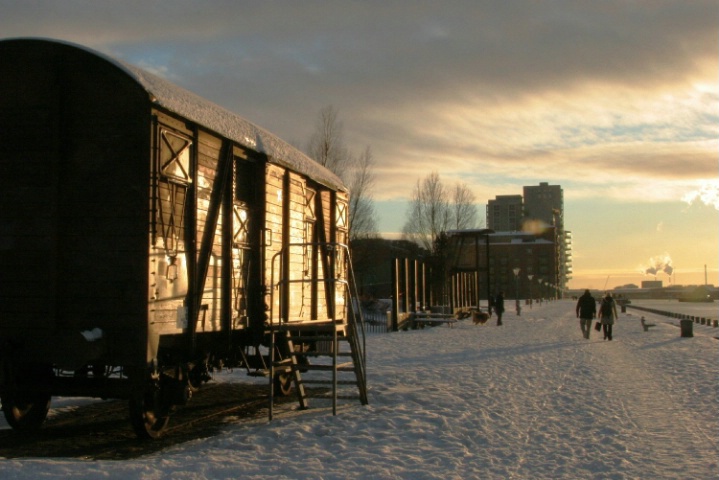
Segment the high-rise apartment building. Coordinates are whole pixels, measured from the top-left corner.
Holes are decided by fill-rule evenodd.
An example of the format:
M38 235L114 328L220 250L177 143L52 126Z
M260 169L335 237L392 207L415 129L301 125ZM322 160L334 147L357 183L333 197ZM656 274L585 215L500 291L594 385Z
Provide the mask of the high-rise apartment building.
M561 186L557 185L550 185L546 182L542 182L537 186L523 186L524 212L524 218L531 220L541 220L547 224L561 227L564 212L563 193Z
M520 231L521 229L523 214L523 204L521 195L499 195L493 200L489 200L486 210L486 219L487 227L496 231L502 231L506 232L513 231Z
M537 186L523 186L524 208L524 215L526 220L538 220L555 227L556 243L558 247L556 251L557 255L556 263L559 267L557 273L556 284L564 287L571 277L571 233L564 230L564 213L563 190L560 185L550 185L546 182L542 182Z
M546 278L549 283L563 289L571 277L571 232L564 230L564 213L563 190L560 185L550 185L546 182L541 182L538 186L523 186L523 195L508 195L498 196L488 202L486 214L487 227L497 232L514 232L523 231L527 233L541 234L547 227L552 227L553 243L556 247L553 265L556 265L552 278Z

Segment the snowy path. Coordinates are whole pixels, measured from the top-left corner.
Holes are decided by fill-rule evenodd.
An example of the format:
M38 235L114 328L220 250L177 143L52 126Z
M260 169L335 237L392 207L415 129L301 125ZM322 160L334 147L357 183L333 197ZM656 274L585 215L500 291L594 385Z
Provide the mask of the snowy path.
M668 364L663 356L657 356L655 350L663 345L647 345L643 335L652 335L657 332L633 335L607 348L608 352L594 352L594 357L601 363L601 357L612 356L601 378L603 387L607 392L609 408L613 421L621 426L625 437L625 448L631 456L645 456L652 459L653 473L645 470L646 474L655 477L671 475L677 478L701 478L707 467L696 453L708 450L716 452L716 428L709 429L702 422L707 420L706 415L701 415L702 404L712 409L712 399L716 399L715 392L702 392L692 391L693 376L701 375L697 368L716 368L712 364L692 365L693 360L682 355L682 350L678 350L676 359ZM671 338L665 343L688 346L694 339ZM716 427L716 414L710 419ZM676 329L665 324L663 328Z
M442 347L443 353L433 360L428 347L428 358L418 363L413 376L405 365L404 379L423 384L423 395L432 402L432 390L454 396L455 409L462 413L457 422L445 424L442 435L449 439L451 431L474 432L470 451L464 456L456 471L459 478L466 474L485 479L488 474L497 478L707 478L707 472L716 472L716 417L710 409L716 406L715 386L702 380L708 372L717 372L714 339L680 339L678 328L662 323L651 332L643 333L636 316L624 315L615 328L615 338L612 342L604 341L600 333L592 331L592 340L582 340L572 302L566 301L524 311L521 318L509 316L503 327L476 327L466 322L453 331L408 332L422 342L422 335L435 335L448 343ZM705 358L699 361L691 351L692 343L700 343L707 347ZM474 337L477 349L452 351L455 337L457 346L465 348ZM668 361L665 348L672 348L677 357ZM445 380L441 372L454 368L465 373L448 373ZM381 367L388 376L392 368L389 362ZM451 384L458 376L467 386ZM445 414L446 422L452 422L452 414Z
M0 478L219 479L223 478L270 479L635 479L652 478L719 479L717 436L717 382L719 371L716 332L710 329L690 339L680 338L680 330L660 317L646 317L658 325L649 332L642 332L637 315L621 314L612 343L593 330L591 340L582 339L572 301L561 301L524 310L521 318L507 313L503 327L459 322L454 328L438 327L414 331L370 335L368 339L369 406L343 406L334 418L324 409L280 413L271 424L263 420L228 425L225 432L210 439L194 441L145 458L120 462L89 462L67 459L19 459L0 461ZM248 377L235 373L217 380L246 382Z

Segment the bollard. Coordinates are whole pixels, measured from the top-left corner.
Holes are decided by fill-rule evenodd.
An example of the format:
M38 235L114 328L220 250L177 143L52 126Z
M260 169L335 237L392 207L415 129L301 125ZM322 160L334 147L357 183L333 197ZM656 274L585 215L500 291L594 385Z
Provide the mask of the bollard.
M706 325L706 318L702 317L701 319L700 317L700 322L698 322L702 325Z
M714 321L713 319L713 327L715 328L719 328L719 320L715 319Z
M680 320L681 336L682 337L693 337L693 322L690 320L682 319L684 320Z

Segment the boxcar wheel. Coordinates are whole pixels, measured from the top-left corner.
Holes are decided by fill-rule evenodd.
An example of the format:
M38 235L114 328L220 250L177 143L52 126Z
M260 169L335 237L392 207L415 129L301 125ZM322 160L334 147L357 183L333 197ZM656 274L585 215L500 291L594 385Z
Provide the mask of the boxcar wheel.
M154 439L161 437L164 433L168 425L170 413L170 408L162 399L161 390L152 388L145 392L144 394L131 399L129 403L130 419L133 429L139 438Z
M46 419L50 407L51 399L51 395L42 393L26 394L21 393L14 395L10 394L2 396L2 409L7 423L13 428L19 430L34 430L39 429Z

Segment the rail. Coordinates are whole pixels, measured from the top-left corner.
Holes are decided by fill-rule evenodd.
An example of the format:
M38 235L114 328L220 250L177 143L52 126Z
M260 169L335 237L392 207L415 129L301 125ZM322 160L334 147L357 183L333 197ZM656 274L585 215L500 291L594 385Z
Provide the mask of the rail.
M694 324L704 325L716 328L719 328L719 319L712 319L714 318L696 316L674 312L658 309L647 307L639 306L631 304L627 304L627 308L632 308L643 311L681 320L691 320Z

